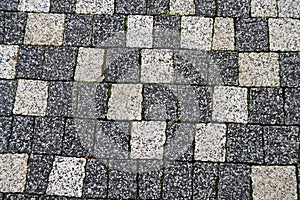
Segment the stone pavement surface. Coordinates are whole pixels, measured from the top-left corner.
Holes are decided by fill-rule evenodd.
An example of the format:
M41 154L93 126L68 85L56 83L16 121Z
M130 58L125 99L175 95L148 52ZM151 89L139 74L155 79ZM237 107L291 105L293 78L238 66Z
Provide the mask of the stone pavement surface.
M299 139L300 117L300 0L0 0L0 199L18 200L117 199L164 199L275 200L296 200L300 198L300 178Z

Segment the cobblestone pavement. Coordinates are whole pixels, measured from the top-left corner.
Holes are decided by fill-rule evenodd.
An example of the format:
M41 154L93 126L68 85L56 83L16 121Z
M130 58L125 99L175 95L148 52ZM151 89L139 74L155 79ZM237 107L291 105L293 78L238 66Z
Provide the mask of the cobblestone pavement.
M264 200L299 199L300 168L299 153L300 101L300 0L0 0L0 199L21 200L45 199L50 200L85 199L181 199Z

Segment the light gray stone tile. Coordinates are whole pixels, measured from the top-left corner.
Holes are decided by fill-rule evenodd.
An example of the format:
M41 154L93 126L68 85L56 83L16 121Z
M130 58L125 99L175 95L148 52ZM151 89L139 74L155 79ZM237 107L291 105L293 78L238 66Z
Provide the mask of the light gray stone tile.
M50 8L50 0L20 0L18 8L18 10L22 11L35 12L49 12Z
M195 4L193 0L170 0L170 14L178 15L176 14L183 15L191 15L195 14Z
M89 14L113 14L114 10L114 0L77 0L76 5L76 13Z
M225 18L217 17L216 19L215 17L214 28L213 44L212 49L215 50L234 50L235 48L234 41L234 22L233 18Z
M278 5L279 17L288 17L299 18L300 16L300 11L299 7L300 3L300 0L278 0Z
M252 0L251 3L251 16L254 17L276 17L277 15L276 0Z
M18 46L14 45L0 45L0 78L9 79L13 79L15 78L16 70L15 68L17 63L18 57Z

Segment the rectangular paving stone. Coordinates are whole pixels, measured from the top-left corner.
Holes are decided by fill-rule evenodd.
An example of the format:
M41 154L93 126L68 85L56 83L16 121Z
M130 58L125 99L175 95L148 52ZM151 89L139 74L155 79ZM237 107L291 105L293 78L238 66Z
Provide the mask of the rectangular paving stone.
M4 19L4 34L5 32L4 43L7 44L23 44L25 26L27 19L27 13L15 12L5 12Z
M201 16L210 17L214 17L216 14L216 1L214 0L195 0L195 3L196 15Z
M37 200L39 199L38 195L34 195L22 194L6 194L5 196L4 194L4 199L9 200Z
M279 17L284 17L299 18L300 16L300 12L299 7L300 1L298 0L278 0L278 7Z
M147 14L152 15L156 15L165 14L169 13L169 0L148 0L147 3Z
M279 54L280 62L280 66L281 86L286 87L296 87L300 86L300 53L294 53L288 52L290 53L283 53Z
M233 18L223 18L217 17L216 19L215 17L214 28L213 40L212 49L215 50L234 50L235 48L235 44L234 46L235 41L234 36L235 36L234 29L234 22Z
M75 12L75 0L50 0L50 10L51 12L64 13L71 13Z
M265 163L270 164L293 164L297 163L298 158L299 142L298 134L299 130L298 127L288 126L266 126L268 127L264 127L264 143L265 159Z
M0 191L3 192L9 193L10 192L15 193L19 192L23 192L25 188L26 179L27 167L27 163L28 155L26 154L0 154L0 167L2 172L0 174Z
M0 92L1 90L0 99L0 103L1 101L0 108L0 115L4 115L8 116L12 114L13 107L14 103L14 100L17 88L17 82L14 81L2 80L0 82Z
M170 14L175 15L191 15L195 14L195 4L193 0L170 0Z
M55 196L49 195L47 196L42 196L41 199L44 200L67 200L70 198Z
M57 195L75 197L81 197L82 195L83 180L85 176L85 170L86 160L83 158L76 158L68 157L56 156L53 163L53 167L49 176L49 181L46 193L52 195Z
M12 119L11 117L0 117L0 151L1 153L5 153L8 152L8 144L11 133Z
M19 0L2 0L0 3L0 10L15 11L17 10L18 6L18 4Z
M252 172L251 176L252 180L253 196L253 200L262 199L284 199L297 200L297 189L296 170L294 166L252 166Z
M48 184L48 178L52 167L53 161L54 160L53 156L45 155L37 155L31 154L29 158L28 164L28 168L26 184L26 192L33 193L41 194L45 194Z
M18 50L18 46L16 45L0 45L0 59L1 57L0 64L0 78L5 79L14 79L15 77L15 67L17 62Z
M300 51L300 21L297 19L286 18L282 18L276 19L271 18L268 20L270 37L270 50L273 51Z
M250 1L248 0L218 0L218 16L227 17L249 17L250 9Z
M116 0L115 5L115 9L117 14L145 14L146 12L146 0Z
M286 88L284 92L285 92L285 103L284 107L286 116L286 124L292 124L299 125L300 123L300 89L298 88Z
M4 42L5 33L4 32L4 12L0 11L0 44L3 44Z
M251 17L276 17L277 15L277 10L276 1L272 0L252 0L251 3Z
M113 14L114 10L114 0L99 0L95 1L85 0L77 0L76 3L76 13L89 14Z
M50 0L19 0L18 10L22 11L33 12L49 12L50 8Z

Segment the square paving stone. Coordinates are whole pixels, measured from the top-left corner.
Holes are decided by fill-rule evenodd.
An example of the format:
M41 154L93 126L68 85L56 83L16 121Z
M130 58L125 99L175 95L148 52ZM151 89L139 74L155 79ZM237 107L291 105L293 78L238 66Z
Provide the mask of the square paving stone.
M18 46L14 45L0 45L0 78L7 79L14 79L15 77L15 67L17 63Z
M196 163L194 164L193 173L193 199L197 200L208 199L215 199L217 192L216 188L217 188L218 175L219 173L218 164L214 163Z
M249 17L250 9L250 1L248 0L218 0L218 16L227 17Z
M147 3L148 3L147 6L148 4L147 10L147 14L152 15L156 15L165 14L169 13L169 1L167 0L148 0Z
M4 199L7 200L39 200L39 197L36 195L20 194L6 194L5 196L4 194Z
M233 162L252 163L261 164L264 162L263 141L263 129L260 125L233 124L229 124L227 134L226 153L228 162Z
M40 154L46 153L47 154L60 154L61 152L61 144L64 131L64 126L65 124L63 120L59 118L36 118L35 121L35 126L33 140L33 152Z
M298 0L278 0L278 7L279 17L284 17L299 18L300 16L300 12L299 7L300 1Z
M264 199L284 199L297 200L297 189L296 170L294 166L252 166L252 180L253 196L253 200Z
M61 14L57 14L35 13L29 13L28 16L25 33L24 44L41 45L51 45L58 46L63 44L63 37L64 27L65 15Z
M16 116L13 121L12 127L12 131L11 135L9 139L9 151L19 153L27 153L31 152L32 148L31 149L32 144L32 140L34 128L33 129L34 123L34 118L32 117L28 117Z
M251 86L258 87L265 86L278 87L280 84L280 79L279 72L280 74L279 59L279 55L276 53L239 53L239 84L242 86Z
M20 0L18 7L18 10L22 11L33 12L49 12L50 8L50 0Z
M18 55L18 61L16 67L16 78L41 79L42 75L42 69L43 71L42 64L43 66L45 48L44 47L36 46L20 46L20 47Z
M191 15L195 14L195 4L193 0L170 0L170 14L175 15Z
M176 86L172 85L156 84L146 84L148 85L144 85L143 95L144 111L144 118L147 120L175 120L177 116L177 90Z
M288 88L286 89L285 90L285 105L284 105L286 117L286 124L291 124L300 125L300 88Z
M264 144L265 158L265 162L268 164L296 164L298 159L299 141L298 135L299 129L298 127L288 126L266 126L268 127L264 127Z
M18 6L18 4L19 0L2 0L0 3L0 10L15 11L17 10Z
M91 14L113 14L114 10L114 0L96 0L98 1L91 0L93 1L87 0L77 0L76 3L76 13Z
M270 18L268 22L269 26L269 30L270 50L273 51L300 51L300 21L297 19L286 18L282 18L276 19Z
M49 181L47 190L47 194L53 195L68 196L77 197L81 197L82 195L83 180L85 176L85 170L86 160L83 158L76 158L68 157L56 156L53 163L53 167L49 176Z
M251 0L251 17L275 17L277 16L277 12L276 1L272 0Z
M2 172L0 174L0 191L3 192L7 192L5 193L12 192L14 193L19 192L23 192L25 188L26 179L27 167L27 163L28 155L26 154L0 154L0 167Z
M18 84L15 101L13 112L15 114L33 115L36 116L45 116L46 114L47 105L48 89L48 83L44 81L31 80L27 80L22 79L18 80Z
M0 83L0 92L1 90L0 99L0 103L1 101L0 108L0 115L11 115L12 113L14 102L15 95L17 88L17 83L14 81L1 80Z
M4 34L5 32L4 43L7 44L23 44L25 26L27 18L27 13L15 12L6 12L4 16Z
M181 19L181 48L193 49L206 50L211 50L212 37L213 31L213 19L211 18L206 18L195 16L183 16Z
M118 14L145 14L146 12L146 0L116 0L115 7L117 15Z
M74 76L75 67L76 63L76 57L78 49L77 48L69 47L47 47L45 53L45 57L43 69L43 79L50 80L72 80Z
M281 86L286 87L296 87L300 86L300 53L281 53L280 56L280 68L281 82Z
M164 150L164 146L166 139L165 131L166 127L166 123L161 121L144 121L140 122L132 122L131 133L131 139L130 143L131 147L131 152L130 157L133 159L162 159L163 157Z
M91 44L92 26L92 17L88 15L74 15L70 14L66 16L66 22L64 36L64 44L68 46L88 46Z
M138 49L117 48L115 49L108 49L106 53L105 74L105 80L109 82L125 82L138 83L140 78L140 66L139 62L140 58L139 51Z
M283 108L284 106L283 93L282 89L278 88L251 88L250 91L249 115L249 122L251 123L270 124L282 124L284 121L284 112Z
M192 196L192 174L193 166L191 163L181 162L167 162L165 165L164 175L163 180L163 189L162 196L163 194L163 199L190 199Z
M212 119L213 121L224 122L230 122L245 123L248 121L247 98L247 90L246 88L242 88L225 86L216 86L215 88L214 86L213 101L213 106Z
M236 31L236 49L239 51L268 51L269 49L268 36L269 38L268 26L267 19L265 18L241 18L237 20Z
M26 184L26 192L32 193L45 194L48 184L48 178L52 167L53 161L53 156L45 155L37 155L31 154L29 158L28 167L27 179Z
M195 150L194 157L195 155L195 160L206 161L223 162L225 161L226 141L226 125L224 124L217 124L210 123L206 124L196 124L195 145Z
M235 48L235 44L234 46L235 41L234 36L235 35L234 30L234 19L232 18L223 18L217 17L219 18L215 18L214 27L213 42L212 49L217 50L234 50Z
M50 6L51 4L50 8L51 12L64 13L73 13L75 10L75 0L50 0Z
M214 0L195 0L195 3L196 15L200 16L213 17L216 15L216 1Z
M252 199L251 194L251 171L250 167L246 165L236 164L221 164L219 173L218 194L218 199L237 199L250 200Z
M0 117L0 152L3 153L8 151L8 144L11 133L12 119L11 117Z
M153 42L153 46L156 48L179 48L180 42L180 17L176 16L155 16L154 19L154 29L153 36L154 34Z

